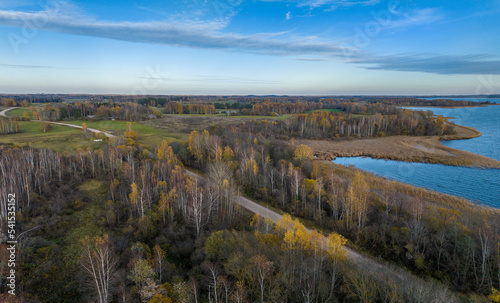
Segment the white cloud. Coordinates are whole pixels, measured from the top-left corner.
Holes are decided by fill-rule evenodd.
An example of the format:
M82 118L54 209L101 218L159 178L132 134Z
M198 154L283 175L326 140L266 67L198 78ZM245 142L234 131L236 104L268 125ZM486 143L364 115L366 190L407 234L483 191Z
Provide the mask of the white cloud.
M94 20L88 17L71 14L66 14L61 11L51 10L32 13L0 10L0 25L10 26L22 28L28 24L32 26L38 24L37 30L41 30L78 35L99 37L127 41L196 48L215 49L277 55L302 56L297 60L304 61L315 61L323 59L332 59L343 60L347 54L354 64L358 64L368 69L403 71L414 71L438 74L500 74L500 60L496 57L484 55L452 56L432 55L406 55L376 56L363 51L339 46L335 42L323 41L316 37L292 37L290 32L245 35L222 32L227 25L228 20L207 22L172 21L154 22L111 22ZM427 24L436 20L438 15L432 10L420 10L407 15L401 14L402 18L393 21L389 26L393 28L402 27L419 24Z
M410 55L374 56L368 56L363 58L359 57L352 62L354 63L361 64L368 69L381 70L400 71L421 72L446 75L463 75L467 74L490 75L496 75L500 74L500 60L496 57L484 54L462 55L463 56L451 55L419 54L413 54Z
M291 11L287 12L286 16L286 20L290 20L292 17L291 16L291 12L289 12Z
M298 7L308 7L312 9L315 8L326 7L330 10L335 9L339 7L349 7L358 5L371 6L380 3L380 0L259 0L262 2L287 2L296 3Z
M391 11L391 13L401 17L401 18L392 21L387 24L386 28L402 28L420 25L430 24L443 19L443 16L434 9L428 8L426 9L422 9L414 10L410 12L404 13L397 11Z
M38 24L33 20L39 20L40 26L36 29L41 30L80 35L107 38L127 41L149 43L198 48L212 48L271 54L321 54L327 56L339 56L348 49L329 42L324 42L315 37L297 37L289 40L276 38L286 33L266 33L250 35L244 35L220 32L227 26L227 21L198 22L182 21L144 22L112 22L92 20L85 18L79 18L62 14L45 12L30 13L0 10L0 25L23 27L27 24Z
M359 5L369 6L377 4L381 1L379 0L325 0L307 0L303 1L299 1L298 7L299 6L308 6L312 8L314 8L326 6L331 7L329 8L334 9L338 7L348 7L352 6Z

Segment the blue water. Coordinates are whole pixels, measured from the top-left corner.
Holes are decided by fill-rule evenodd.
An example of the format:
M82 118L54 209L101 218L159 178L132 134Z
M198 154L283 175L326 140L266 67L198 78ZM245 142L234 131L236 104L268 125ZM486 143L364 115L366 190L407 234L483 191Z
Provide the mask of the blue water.
M462 108L410 108L416 110L431 110L437 115L456 118L454 119L449 119L457 124L473 127L482 133L481 137L465 140L459 140L447 141L441 142L446 146L471 152L487 156L495 159L500 160L500 105L491 105L493 106Z
M495 207L500 208L500 169L484 169L448 166L438 164L416 163L410 163L395 161L355 157L353 158L337 158L334 163L346 165L353 165L361 169L392 179L441 192L466 198L475 202ZM447 146L472 152L500 160L500 106L490 106L486 107L448 109L440 108L413 108L411 109L432 110L435 114L456 118L451 120L458 124L473 127L482 132L482 136L475 139L447 141L442 143ZM499 100L487 99L493 101Z
M500 104L500 98L447 98L439 97L437 98L420 98L422 99L429 100L433 100L444 99L458 101L462 101L481 102L490 101L491 103L495 103Z

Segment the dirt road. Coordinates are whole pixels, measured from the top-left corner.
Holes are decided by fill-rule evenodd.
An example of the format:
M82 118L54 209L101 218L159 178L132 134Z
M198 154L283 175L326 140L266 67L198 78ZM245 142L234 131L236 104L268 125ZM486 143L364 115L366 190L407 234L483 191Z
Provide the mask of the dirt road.
M16 108L17 107L13 107L5 109L1 111L0 112L0 116L8 117L6 114L7 112Z
M87 131L89 131L93 133L103 133L105 136L109 138L116 137L116 136L110 133L96 129L92 128L87 128ZM82 129L82 126L74 125L65 123L57 122L45 121L46 123L64 126L75 128ZM7 114L7 112L16 108L17 107L13 107L2 110L0 113L0 116L8 117ZM36 122L42 122L39 120L30 120Z
M258 213L261 217L265 218L269 218L275 223L280 220L283 216L276 212L249 199L242 196L236 196L235 200L239 205L253 213ZM368 265L377 267L379 270L382 269L383 265L348 248L346 248L348 252L348 257L356 264L362 266ZM186 174L196 178L202 179L204 178L200 175L186 169ZM311 230L306 227L307 231L310 232Z

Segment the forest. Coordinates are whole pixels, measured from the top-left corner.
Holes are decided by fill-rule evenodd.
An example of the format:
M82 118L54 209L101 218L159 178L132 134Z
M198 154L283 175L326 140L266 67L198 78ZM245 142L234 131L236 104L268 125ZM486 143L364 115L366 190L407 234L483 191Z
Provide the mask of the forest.
M467 292L481 290L486 293L498 282L500 265L500 248L498 241L500 226L500 217L497 211L472 207L466 203L458 203L444 196L432 196L425 192L409 188L402 189L396 182L371 181L362 172L344 171L339 174L339 168L327 162L315 161L312 150L307 146L275 142L253 132L243 135L239 129L223 129L217 137L206 133L200 134L195 132L190 136L187 151L180 154L183 162L207 170L213 169L209 159L217 156L216 149L225 144L235 151L235 158L224 168L227 174L233 174L247 195L310 221L316 225L329 231L337 231L362 248L386 259L392 260L421 275L447 281L454 290Z
M139 121L153 119L164 114L196 114L213 115L217 113L228 113L235 115L276 116L280 115L306 113L316 110L325 109L335 109L354 114L395 114L398 106L460 107L489 105L489 101L482 102L460 101L445 99L423 99L404 97L393 98L387 97L284 97L271 96L265 97L241 96L176 96L154 97L123 96L51 95L33 96L16 95L0 98L0 104L8 107L13 106L29 107L32 115L36 112L36 118L52 121L87 119L117 119L131 121Z
M5 302L314 302L496 302L500 285L500 211L476 205L467 200L384 179L359 170L316 159L311 147L295 142L299 138L342 140L399 135L430 136L454 133L453 125L445 118L425 112L396 108L393 102L333 98L259 97L243 97L202 97L168 98L160 105L154 99L105 102L52 102L44 104L20 104L26 111L17 120L62 121L95 115L99 119L112 118L127 121L153 120L168 114L212 115L222 104L245 103L253 107L227 106L238 111L249 111L255 118L232 124L190 131L185 141L145 145L140 140L145 134L133 129L134 122L127 122L127 130L112 138L101 137L104 143L67 153L55 149L0 144L0 238L5 243L8 218L7 195L17 196L16 228L18 237L17 275L18 295L14 298L6 294L8 259L5 244L0 247L0 301ZM238 203L240 197L246 197L280 214L281 218L275 221L260 214L254 214ZM1 136L16 136L22 129L16 120L4 118L0 122ZM45 132L51 133L50 123L39 123ZM16 101L3 99L4 106L13 106ZM84 125L82 136L91 136ZM284 120L272 118L288 114Z

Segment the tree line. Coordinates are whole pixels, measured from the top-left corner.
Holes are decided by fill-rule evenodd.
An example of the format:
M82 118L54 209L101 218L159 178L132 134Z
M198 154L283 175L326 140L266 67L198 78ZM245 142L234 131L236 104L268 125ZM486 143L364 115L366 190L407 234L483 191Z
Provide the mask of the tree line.
M0 118L0 134L8 134L17 133L21 131L17 122L15 119L11 119L5 118L1 117L3 118Z

